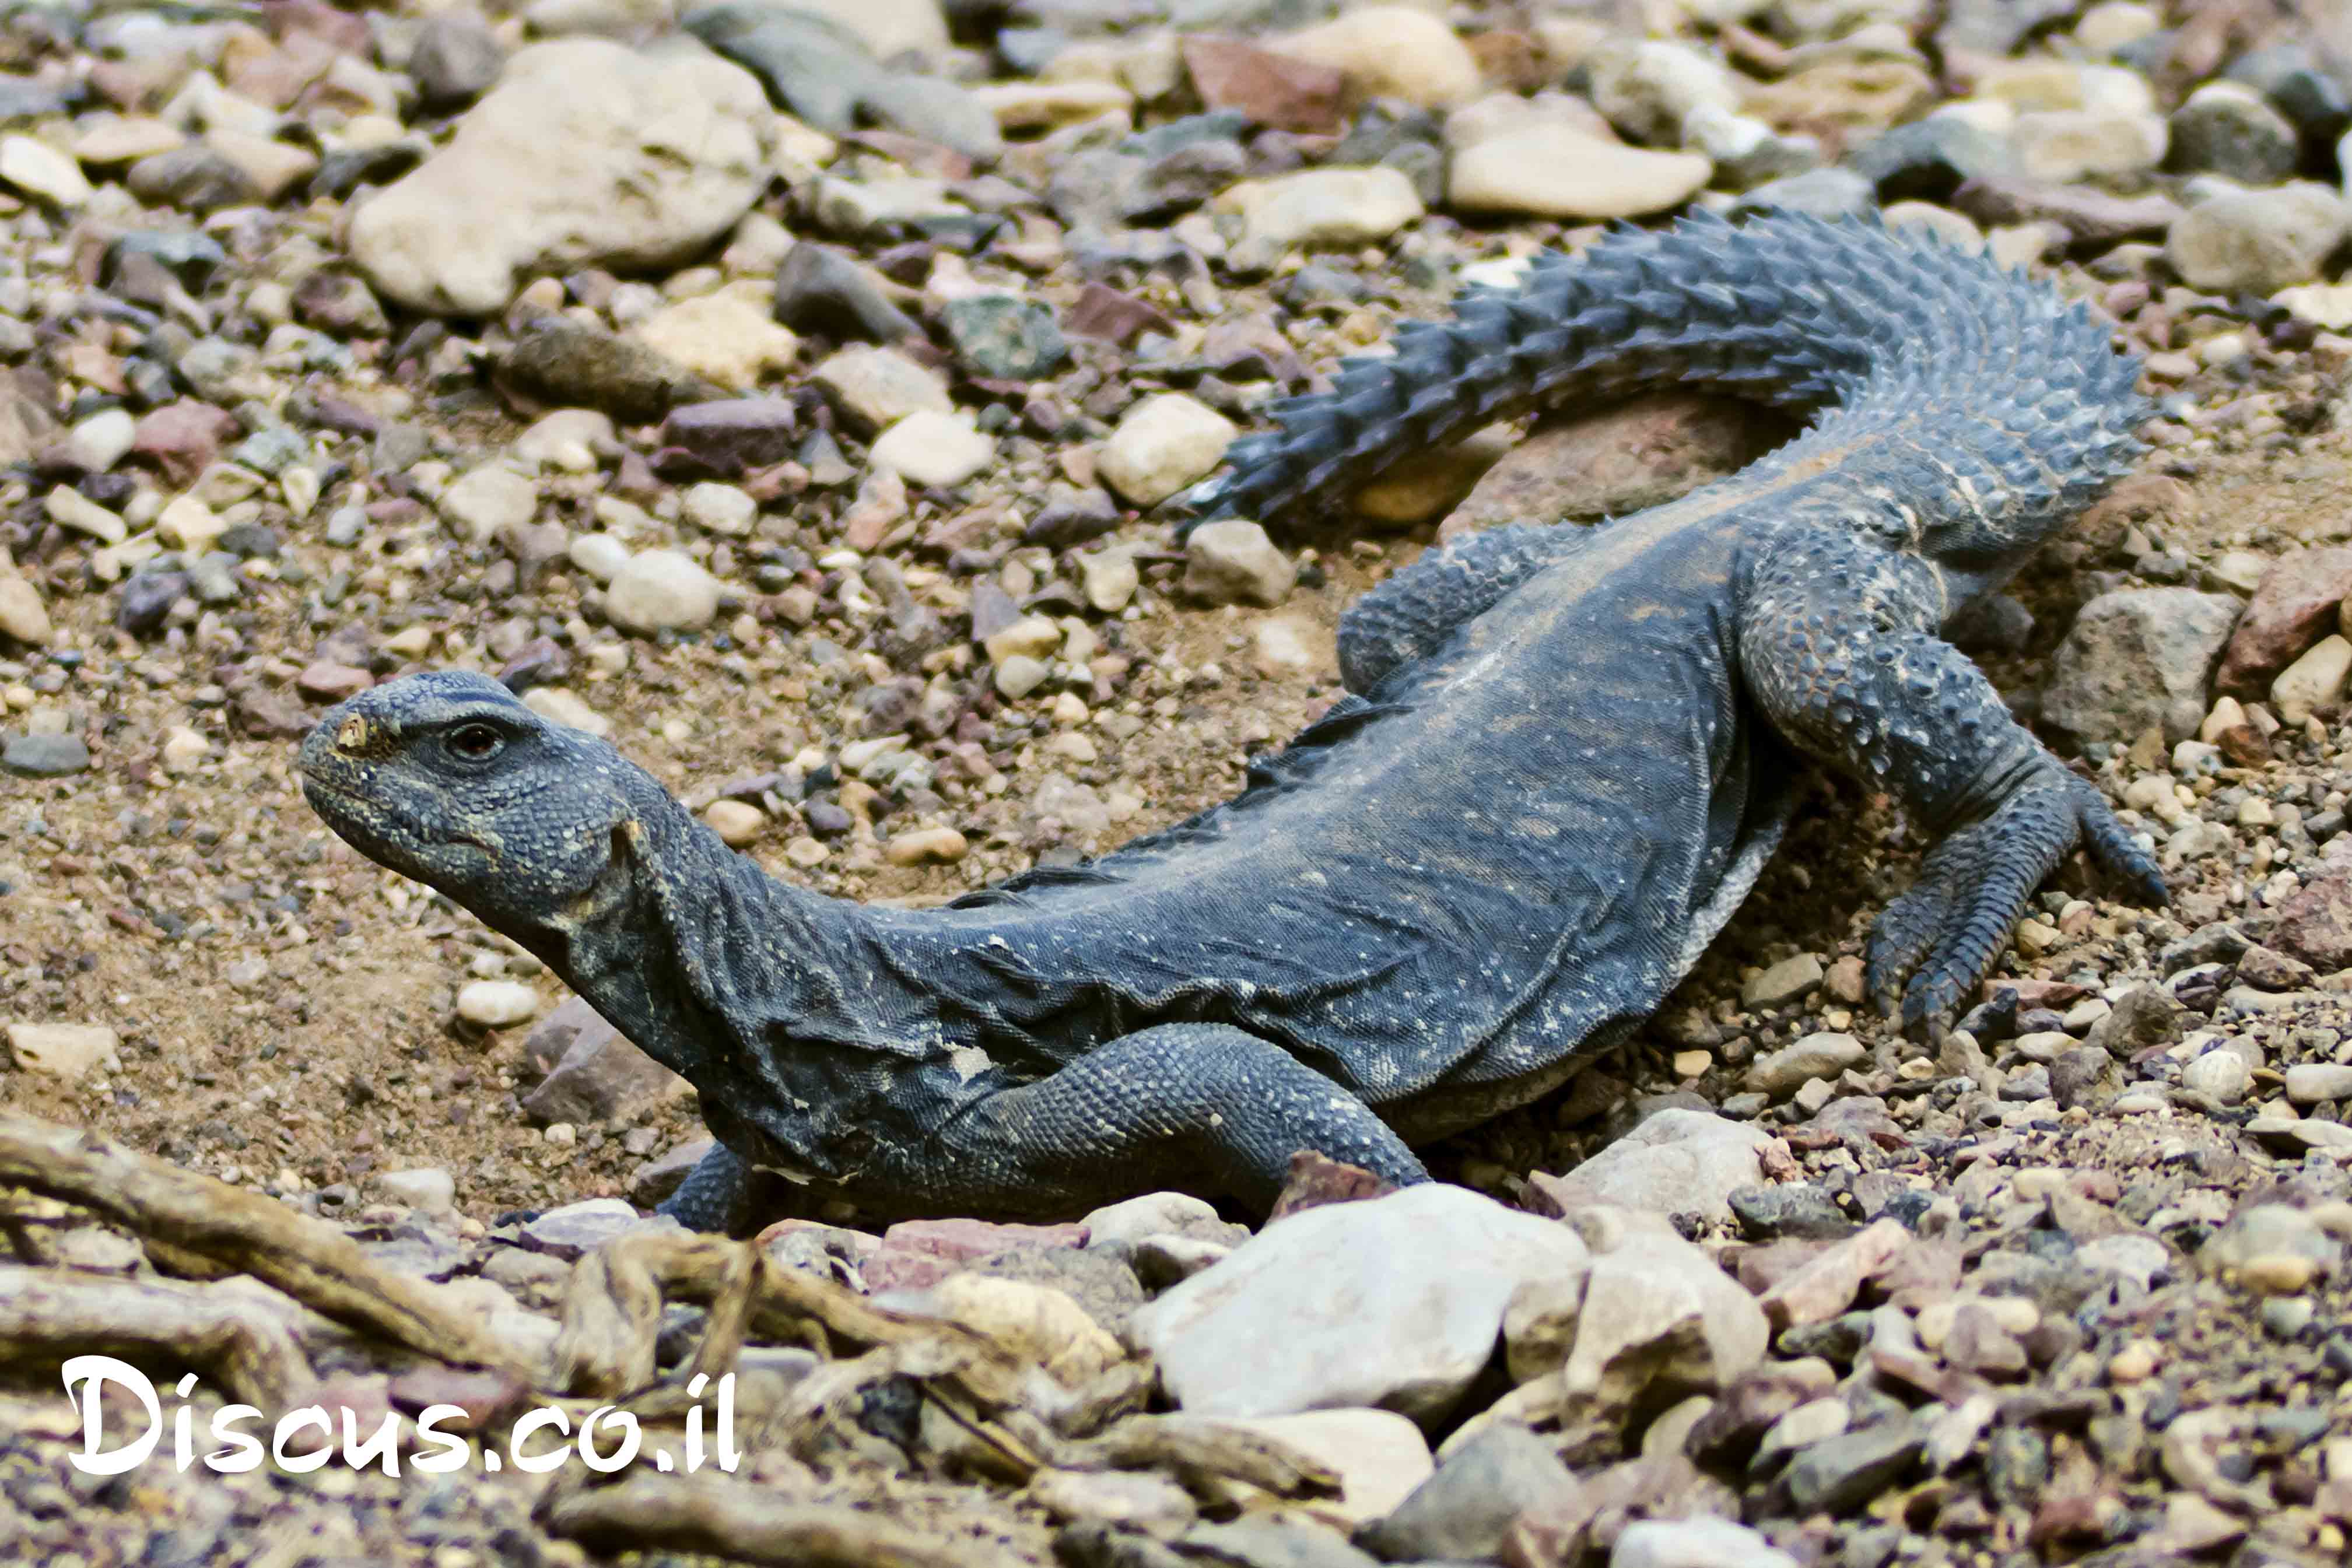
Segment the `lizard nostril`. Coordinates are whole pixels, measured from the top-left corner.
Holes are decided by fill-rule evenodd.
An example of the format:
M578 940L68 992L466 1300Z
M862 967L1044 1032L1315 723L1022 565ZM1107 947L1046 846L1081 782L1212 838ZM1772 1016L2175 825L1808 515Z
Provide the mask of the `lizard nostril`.
M354 753L363 748L369 740L370 727L362 717L353 716L344 720L337 731L336 743L338 750Z

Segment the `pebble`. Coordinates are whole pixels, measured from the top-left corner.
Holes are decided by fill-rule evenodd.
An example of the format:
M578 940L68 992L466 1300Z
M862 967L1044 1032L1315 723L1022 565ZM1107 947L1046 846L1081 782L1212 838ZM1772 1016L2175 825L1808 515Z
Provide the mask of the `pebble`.
M601 738L610 735L612 723L574 694L561 686L533 685L522 695L525 706L541 716Z
M1115 615L1129 604L1140 585L1140 574L1132 551L1118 549L1081 553L1077 559L1082 591L1089 605L1099 613Z
M2299 726L2306 722L2315 709L2335 706L2344 695L2347 675L2352 675L2352 642L2340 634L2330 634L2313 646L2279 674L2272 684L2270 695L2279 717L2290 725Z
M709 624L717 613L721 584L690 557L677 550L658 549L634 554L619 564L606 587L605 611L612 623L625 631L648 636L665 631L698 630Z
M952 828L940 826L894 835L885 847L886 857L892 864L903 866L953 863L961 860L969 851L965 835Z
M2215 1049L2195 1058L2181 1070L2181 1082L2183 1088L2209 1096L2220 1104L2231 1107L2241 1103L2252 1085L2252 1071L2241 1055L2225 1049Z
M1327 1408L1292 1414L1223 1420L1217 1424L1268 1439L1298 1451L1337 1473L1340 1482L1339 1497L1317 1501L1315 1511L1353 1526L1390 1514L1433 1473L1434 1463L1420 1427L1402 1414L1378 1408ZM1254 1555L1244 1562L1265 1561Z
M90 766L90 756L84 740L74 735L38 733L9 737L0 746L0 769L25 778L61 778L82 772Z
M456 1185L453 1175L443 1167L414 1167L380 1174L375 1182L387 1198L406 1207L436 1213L453 1212Z
M32 647L47 646L53 634L53 625L39 591L26 579L0 570L0 634Z
M1465 1563L1492 1558L1520 1513L1565 1504L1575 1495L1576 1480L1548 1442L1517 1423L1495 1422L1445 1458L1433 1473L1382 1517L1360 1531L1356 1542L1385 1562L1443 1560Z
M1924 1433L1909 1416L1895 1416L1870 1427L1822 1440L1797 1453L1781 1481L1798 1514L1843 1513L1860 1507L1899 1480L1916 1460L1925 1440Z
M115 1065L121 1039L113 1029L100 1025L15 1023L6 1026L5 1036L16 1066L23 1071L70 1082L85 1077L94 1069Z
M1241 183L1225 189L1212 204L1213 212L1237 216L1243 233L1228 252L1228 264L1239 271L1266 271L1294 247L1322 246L1347 246L1383 240L1423 214L1423 199L1409 174L1391 166L1324 168Z
M878 468L894 473L913 483L935 488L952 488L976 476L992 462L997 449L994 438L977 430L971 414L920 409L898 421L873 443L868 458Z
M768 815L757 807L742 801L724 800L711 803L703 813L704 821L729 847L740 849L756 841L768 825Z
M2052 676L2042 695L2042 716L2082 740L2128 744L2151 727L2160 727L2168 744L2193 736L2208 707L2208 678L2238 619L2241 606L2232 596L2206 594L2185 589L2121 590L2098 596L2084 606L2052 660Z
M522 1242L534 1249L560 1259L574 1260L641 1222L634 1207L623 1199L606 1197L588 1199L551 1208L521 1227Z
M2212 172L2252 187L2273 185L2292 178L2301 157L2296 128L2252 89L2234 81L2213 81L2196 89L2169 117L2168 166L2183 172Z
M2168 142L2165 120L2146 110L2076 109L2022 113L2008 137L2021 174L2060 185L2096 179L2126 179L2149 173L2163 161Z
M89 201L94 191L78 162L71 156L27 135L0 136L0 182L58 207L78 207Z
M1563 125L1533 125L1488 138L1455 155L1448 175L1448 204L1464 211L1526 214L1559 219L1585 220L1636 217L1672 210L1706 186L1714 168L1705 155L1627 147Z
M442 516L462 529L466 538L478 544L506 538L534 519L539 503L537 486L530 477L499 465L489 465L468 471L449 486L437 503Z
M531 1121L545 1124L586 1124L631 1121L667 1103L687 1097L693 1092L684 1079L647 1055L579 998L570 996L536 1024L523 1043L523 1056L532 1063L551 1062L541 1082L520 1099L521 1109Z
M1131 505L1143 508L1153 507L1209 475L1218 465L1238 432L1231 421L1186 393L1163 392L1142 399L1127 410L1099 451L1097 466L1104 482ZM1191 536L1196 542L1204 528Z
M771 317L772 286L761 281L748 280L667 306L631 326L629 335L683 369L730 392L750 392L766 379L789 370L798 357L799 337Z
M1629 1523L1618 1535L1609 1558L1609 1568L1725 1568L1732 1563L1743 1568L1799 1568L1799 1559L1769 1544L1758 1531L1727 1520L1702 1516L1671 1521L1644 1520Z
M949 413L952 406L943 377L894 350L861 345L842 349L815 367L813 378L828 392L845 413L868 431L880 431L918 412Z
M680 497L680 509L685 518L698 528L725 536L739 537L750 532L758 510L758 500L738 486L714 482L703 482L687 486Z
M1170 1290L1135 1316L1135 1335L1156 1358L1171 1397L1186 1412L1208 1415L1268 1415L1346 1406L1375 1406L1434 1422L1452 1409L1489 1362L1512 1294L1531 1281L1580 1279L1590 1264L1585 1244L1568 1228L1512 1210L1465 1188L1430 1183L1374 1199L1329 1204L1296 1213L1269 1226L1220 1262ZM1278 1336L1264 1332L1270 1322L1285 1325Z
M2289 1100L2300 1106L2323 1103L2352 1101L2352 1064L2326 1063L2302 1063L2286 1068L2284 1074L2284 1086Z
M532 45L511 57L498 85L462 117L447 144L359 208L349 225L350 251L376 291L415 310L487 316L505 309L526 277L592 266L635 271L678 264L711 244L748 211L769 180L772 112L757 80L740 68L705 53L634 50L602 39L578 38ZM446 221L452 211L469 215L463 225Z
M468 983L457 993L457 1014L464 1021L487 1029L506 1028L527 1020L538 1011L540 998L535 988L520 981L499 980L478 980Z
M1475 97L1482 87L1481 73L1472 52L1443 20L1427 11L1403 5L1360 5L1332 21L1269 41L1279 53L1340 70L1349 89L1360 99L1394 98L1423 108L1446 108Z
M1276 548L1258 523L1234 518L1208 523L1194 529L1187 539L1184 591L1207 605L1246 602L1270 608L1281 604L1296 584L1296 570L1287 557Z
M1689 1214L1717 1222L1731 1217L1730 1193L1763 1180L1763 1152L1778 1142L1763 1130L1699 1111L1668 1108L1657 1112L1563 1176L1531 1175L1530 1183L1564 1214L1593 1204L1612 1204L1668 1215Z
M1824 978L1824 968L1817 956L1800 954L1770 965L1742 985L1742 1003L1748 1008L1772 1009L1798 1001L1819 987Z
M2302 182L2271 190L2236 192L2216 195L2190 208L2173 225L2166 242L2166 257L2185 282L2210 293L2271 295L2284 287L2318 281L2326 259L2352 231L2352 204L2326 186Z

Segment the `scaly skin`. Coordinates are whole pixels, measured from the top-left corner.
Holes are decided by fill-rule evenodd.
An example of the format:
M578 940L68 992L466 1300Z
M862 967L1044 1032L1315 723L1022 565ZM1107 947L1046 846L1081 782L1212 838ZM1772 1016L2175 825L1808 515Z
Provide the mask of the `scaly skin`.
M781 1178L875 1212L1057 1215L1165 1185L1269 1200L1294 1150L1307 1146L1402 1182L1424 1176L1409 1147L1537 1097L1654 1010L1732 914L1780 839L1797 753L1870 778L1937 840L1916 883L1878 921L1870 958L1876 992L1915 1024L1947 1015L1999 953L2032 889L2078 843L2153 900L2163 884L2095 790L2041 747L1936 629L1993 588L2132 460L2136 370L2079 309L1976 258L1869 226L1786 217L1614 235L1577 258L1547 258L1519 293L1470 296L1454 321L1408 332L1397 359L1347 367L1334 392L1286 406L1280 431L1236 444L1233 472L1195 497L1211 511L1275 517L1324 504L1402 454L1531 403L1677 381L1822 413L1809 433L1729 481L1595 530L1511 528L1423 557L1348 612L1339 637L1349 698L1253 772L1241 797L1075 870L1039 870L940 908L910 913L831 901L765 876L604 744L541 718L486 678L447 672L390 682L335 709L301 750L312 805L362 852L439 888L538 955L641 1046L692 1081L720 1147L666 1207L695 1226L740 1228L763 1217Z

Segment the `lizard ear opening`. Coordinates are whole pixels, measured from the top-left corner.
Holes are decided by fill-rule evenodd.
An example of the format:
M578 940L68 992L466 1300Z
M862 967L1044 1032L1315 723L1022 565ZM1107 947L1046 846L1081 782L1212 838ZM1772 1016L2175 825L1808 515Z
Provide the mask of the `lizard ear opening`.
M612 851L615 862L636 867L643 866L645 830L642 822L633 817L614 824L610 831Z

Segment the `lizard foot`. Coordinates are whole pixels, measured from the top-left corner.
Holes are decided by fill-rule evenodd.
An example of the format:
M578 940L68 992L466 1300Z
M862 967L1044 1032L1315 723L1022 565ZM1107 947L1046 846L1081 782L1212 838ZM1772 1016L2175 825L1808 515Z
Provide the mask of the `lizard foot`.
M1906 1030L1948 1019L1966 992L1979 981L2005 946L2036 887L2079 844L2145 904L2162 904L2168 896L2160 869L2116 819L2097 787L2053 761L2007 795L1989 815L1948 835L1925 859L1916 883L1886 908L1874 926L1868 952L1869 981L1876 1005L1892 1015L1898 1006Z

